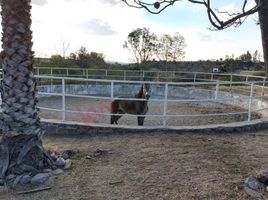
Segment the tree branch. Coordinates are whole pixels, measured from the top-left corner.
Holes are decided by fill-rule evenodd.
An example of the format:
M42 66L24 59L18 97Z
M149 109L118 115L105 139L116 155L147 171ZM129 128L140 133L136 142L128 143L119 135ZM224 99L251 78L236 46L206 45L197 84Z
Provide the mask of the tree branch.
M255 6L249 9L245 9L248 4L248 0L244 0L241 10L241 12L235 13L230 13L227 11L219 12L216 8L215 11L211 8L211 4L210 0L185 0L191 3L198 4L202 5L206 7L207 11L208 18L212 26L215 29L219 30L227 28L231 26L235 26L235 27L239 26L244 22L247 17L248 16L258 12L261 6L260 4L260 0L255 0L256 4ZM128 6L136 8L143 8L149 12L153 14L158 14L160 13L168 7L173 5L175 2L180 1L184 1L182 0L163 0L157 2L160 4L159 11L157 7L155 7L155 3L147 3L146 0L122 0L122 2L126 3ZM225 21L220 19L219 14L224 14L224 13L229 15L230 18L226 20Z

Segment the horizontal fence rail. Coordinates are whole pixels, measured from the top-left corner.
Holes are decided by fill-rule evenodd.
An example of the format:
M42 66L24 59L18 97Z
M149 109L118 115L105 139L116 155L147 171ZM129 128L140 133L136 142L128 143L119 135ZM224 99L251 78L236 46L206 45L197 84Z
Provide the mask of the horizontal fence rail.
M200 119L223 116L232 116L235 118L242 115L246 117L241 121L249 121L253 120L257 113L261 113L261 115L268 116L268 89L265 85L266 81L266 77L243 75L194 72L179 72L145 71L123 70L103 70L59 68L37 68L37 75L35 75L38 83L39 90L38 94L41 100L45 97L60 99L60 104L56 107L53 99L46 106L38 105L41 112L48 112L50 116L47 119L59 119L63 122L70 121L76 121L82 123L89 124L93 123L91 119L97 116L94 123L98 123L98 119L112 116L108 108L111 101L116 100L124 100L145 101L141 99L134 98L134 94L138 92L136 89L130 92L131 97L124 97L124 94L118 94L118 90L119 86L130 85L137 88L142 84L146 83L156 88L160 91L161 95L153 95L149 100L149 112L150 110L150 103L154 103L162 110L157 113L148 113L144 115L125 114L126 117L132 117L142 116L152 120L157 119L161 120L159 126L164 128L177 126L174 122L171 126L169 122L172 117L177 119L184 118L190 120L195 117ZM240 106L239 104L243 104L243 109L232 111L228 110L208 113L181 113L178 111L170 112L170 103L174 107L189 104L206 104L214 104L212 103ZM79 108L79 101L77 101L78 105L77 109L70 108L68 104L68 98L77 98L92 101L106 101L105 109L99 108L93 109ZM177 90L187 89L197 93L205 91L211 96L199 97L191 97L179 98L174 94L171 93ZM95 88L96 94L90 92L86 94L82 93L70 92L68 89L86 86L88 90ZM76 120L71 120L67 117L71 114L80 115ZM106 88L108 91L104 94L98 94L98 88ZM105 75L96 78L96 73L94 76L93 71L101 72ZM64 73L55 75L55 70L64 70ZM48 70L50 73L43 75L42 69ZM99 124L110 124L109 119ZM116 75L119 80L108 79ZM49 92L41 89L43 88L51 88ZM71 69L77 73L74 78ZM59 117L53 117L56 113L60 114ZM129 75L131 73L138 73L138 75ZM176 80L176 76L182 78ZM222 81L220 77L225 77ZM79 118L85 118L83 121ZM130 79L134 77L136 80ZM112 114L116 116L120 114ZM131 124L130 126L137 126ZM80 70L78 74L77 70ZM115 75L111 74L119 73Z
M149 99L149 103L157 102L162 109L161 113L157 113L141 115L127 114L123 116L130 117L143 116L150 119L161 118L162 120L161 126L164 128L170 127L169 120L171 118L186 118L201 117L199 118L218 116L229 116L246 115L246 121L251 121L253 113L260 112L267 112L268 106L260 108L254 108L253 104L254 100L263 103L264 99L268 97L264 91L267 93L267 88L263 85L257 85L258 81L238 81L234 82L215 80L204 82L175 82L153 81L140 81L118 80L86 79L88 78L61 77L43 76L37 75L36 77L39 82L39 87L50 87L55 86L62 89L60 92L49 92L39 91L40 97L45 96L53 97L51 96L61 97L61 104L59 108L55 108L40 106L41 111L55 111L61 113L61 121L67 121L66 116L67 113L76 114L87 116L96 116L107 117L111 116L111 113L103 110L82 110L80 109L76 110L68 109L66 105L66 98L72 97L73 98L79 98L95 100L99 101L103 100L109 103L114 100L125 100L144 101L144 99L138 99L133 97L135 93L132 93L132 97L128 98L116 95L115 88L125 84L136 86L145 83L149 84L153 87L157 87L161 88L162 94L161 96L153 96ZM169 113L168 110L169 103L181 104L190 103L214 103L225 104L233 101L239 101L244 102L246 108L242 111L206 113L204 114L191 114ZM173 88L177 89L180 88L189 88L193 90L210 92L211 96L210 98L185 98L187 99L173 98L171 94ZM86 85L102 86L109 89L106 95L90 94L73 94L67 91L68 87L84 86ZM46 79L47 80L57 81L57 84L46 84ZM104 123L109 124L109 119ZM120 114L112 114L115 115L122 115Z
M111 79L116 80L114 79L125 80L150 80L154 81L185 82L211 81L219 80L222 81L229 81L231 86L233 82L248 82L255 81L256 84L265 85L266 77L258 76L247 75L226 73L215 73L195 72L173 71L153 71L147 70L149 71L135 70L123 70L101 69L96 69L74 68L56 68L40 67L35 69L37 75L43 75L63 77L78 77L90 79L95 79L93 78L102 79Z

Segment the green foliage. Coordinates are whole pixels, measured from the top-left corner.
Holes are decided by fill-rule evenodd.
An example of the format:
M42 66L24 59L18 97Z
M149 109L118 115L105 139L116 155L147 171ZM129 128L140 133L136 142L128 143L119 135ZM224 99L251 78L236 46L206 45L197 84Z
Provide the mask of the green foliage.
M101 53L92 52L88 52L86 48L85 47L81 47L77 52L73 53L70 54L69 57L65 58L60 55L52 55L49 59L43 58L36 58L35 61L35 65L38 67L59 68L106 68L106 63L104 60L104 55Z
M128 34L127 42L126 40L124 43L123 48L127 48L134 57L134 61L138 63L142 63L151 60L155 51L156 47L157 38L155 34L151 33L150 32L148 28L137 28Z
M82 68L96 68L101 66L105 66L106 64L104 60L104 55L101 53L92 52L88 52L86 48L84 47L82 47L75 53L70 54L70 55L69 59L73 60L76 64Z
M230 56L225 56L225 61L224 59L223 63L226 68L228 72L233 72L237 70L238 69L244 69L246 68L248 70L253 67L256 70L263 70L264 68L265 67L261 65L264 64L260 61L261 59L261 55L257 50L252 54L248 51L235 58L233 54Z
M145 62L152 61L157 58L161 61L178 61L183 59L185 53L183 49L186 47L185 38L177 32L173 36L166 34L161 35L159 39L157 37L154 33L150 33L149 28L139 28L132 30L128 35L127 41L124 42L123 47L129 50L134 57L133 61L140 64Z
M74 61L70 59L61 57L60 55L52 55L51 58L35 58L34 60L35 66L40 67L58 68L59 67L63 68L74 67L78 67Z
M183 59L185 53L183 49L186 47L185 38L177 32L173 36L166 34L161 35L158 41L156 52L156 54L159 60L164 61L179 61Z
M247 54L243 54L239 56L239 60L241 60L243 62L251 62L252 58L252 56L248 50L246 53Z

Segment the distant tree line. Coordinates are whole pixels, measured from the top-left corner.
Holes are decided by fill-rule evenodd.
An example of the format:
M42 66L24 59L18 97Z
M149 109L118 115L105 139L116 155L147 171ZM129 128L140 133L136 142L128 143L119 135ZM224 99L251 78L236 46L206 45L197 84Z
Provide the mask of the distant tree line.
M63 67L92 68L106 68L107 63L106 63L104 59L105 57L102 53L90 52L84 47L82 46L75 52L66 57L63 56L58 54L53 55L49 58L48 59L40 58L36 58L35 61L35 65L38 67Z
M264 70L264 64L261 60L262 55L256 50L252 55L248 50L247 52L240 55L241 56L235 57L233 53L231 56L227 55L226 55L224 60L222 60L223 63L226 69L226 71L231 72L233 72L242 67L247 70L250 70L250 68L254 68L254 70Z
M132 54L134 58L132 60L137 63L142 63L155 60L164 61L181 61L184 57L185 53L184 49L186 46L185 38L177 32L173 35L165 34L158 36L155 34L150 32L149 28L138 28L131 31L128 35L127 39L124 43L122 47L128 49L131 54Z

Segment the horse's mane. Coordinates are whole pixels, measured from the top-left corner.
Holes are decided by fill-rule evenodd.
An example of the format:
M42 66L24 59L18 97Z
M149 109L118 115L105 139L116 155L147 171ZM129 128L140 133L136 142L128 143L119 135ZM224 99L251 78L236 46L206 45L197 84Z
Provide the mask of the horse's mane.
M142 98L143 96L143 83L140 88L139 92L134 95L135 98Z

